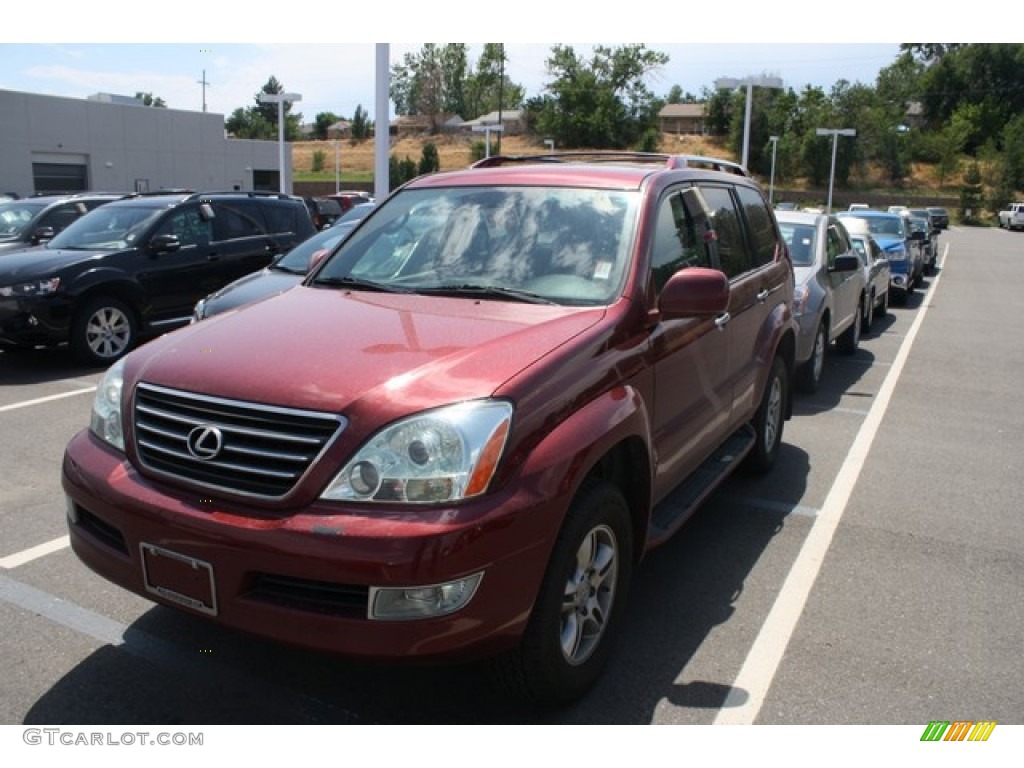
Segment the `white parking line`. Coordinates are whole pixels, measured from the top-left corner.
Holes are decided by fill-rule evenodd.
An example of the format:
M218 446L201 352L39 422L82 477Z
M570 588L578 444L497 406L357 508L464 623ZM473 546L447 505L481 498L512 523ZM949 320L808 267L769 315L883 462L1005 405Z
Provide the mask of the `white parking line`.
M68 535L58 538L0 559L0 569L12 569L52 553L68 547L70 543Z
M95 392L97 386L92 386L63 393L34 399L11 404L0 407L0 413L19 409L49 402L77 395Z
M941 272L934 279L867 416L863 422L831 489L804 543L733 684L732 688L715 719L714 724L752 725L756 719L811 592L852 492L862 470L874 438L878 431L914 341L930 305L928 300L936 289L942 277ZM948 244L942 263L948 253Z

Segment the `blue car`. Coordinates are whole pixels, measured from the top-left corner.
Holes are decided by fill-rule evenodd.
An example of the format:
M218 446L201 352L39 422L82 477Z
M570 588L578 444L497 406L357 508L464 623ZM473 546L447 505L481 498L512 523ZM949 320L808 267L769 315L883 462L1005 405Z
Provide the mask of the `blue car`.
M890 273L890 287L897 302L904 305L917 286L921 283L925 269L925 261L918 241L924 238L924 232L913 232L908 219L901 214L873 211L840 212L835 214L840 218L851 234L870 234L876 241L889 261Z

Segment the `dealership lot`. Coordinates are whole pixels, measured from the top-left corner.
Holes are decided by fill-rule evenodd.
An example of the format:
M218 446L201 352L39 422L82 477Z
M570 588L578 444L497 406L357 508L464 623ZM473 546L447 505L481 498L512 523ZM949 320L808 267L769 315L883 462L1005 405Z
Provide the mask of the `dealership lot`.
M848 723L925 724L934 719L982 719L1020 723L1024 707L1024 672L1019 663L1024 577L1024 494L1017 481L1024 458L1024 411L1018 398L1024 370L1019 286L1024 285L1024 234L955 228L941 236L942 267L906 307L892 307L851 357L829 354L820 392L797 398L777 470L764 477L732 479L675 539L649 556L635 576L625 631L607 673L589 697L555 714L524 710L499 697L476 666L419 668L360 664L280 647L227 631L124 592L90 573L67 548L59 467L64 444L88 421L91 393L101 372L77 367L62 351L0 356L0 532L0 653L0 722L162 724L243 723Z

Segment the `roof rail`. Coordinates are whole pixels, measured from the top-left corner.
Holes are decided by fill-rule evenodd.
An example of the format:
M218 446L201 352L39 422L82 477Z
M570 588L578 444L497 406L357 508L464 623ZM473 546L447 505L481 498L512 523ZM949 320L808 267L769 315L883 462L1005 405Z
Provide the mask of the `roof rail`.
M472 164L471 168L488 168L514 164L582 162L598 163L605 162L623 162L659 164L670 169L677 169L689 167L701 167L748 177L750 173L740 164L723 159L693 155L677 155L662 153L623 151L565 151L539 154L523 155L497 155L482 159Z

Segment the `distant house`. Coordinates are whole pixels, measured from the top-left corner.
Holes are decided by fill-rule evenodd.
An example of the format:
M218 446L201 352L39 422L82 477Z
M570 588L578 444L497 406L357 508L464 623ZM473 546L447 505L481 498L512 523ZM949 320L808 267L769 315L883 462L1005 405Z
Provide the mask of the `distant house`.
M702 134L706 133L705 119L706 115L706 104L701 103L666 104L659 112L659 127L662 132L680 134Z
M500 121L498 111L492 111L473 120L467 121L462 124L463 129L471 131L474 127L487 126L496 126L500 122L503 126L503 133L509 135L520 135L525 133L527 128L525 110L518 109L500 111Z
M340 120L328 126L326 131L328 139L347 139L351 137L352 133L352 125L350 121L344 120Z
M390 133L400 138L412 136L428 135L434 133L453 133L459 130L463 123L462 119L459 115L441 114L436 116L424 115L403 115L390 122Z

